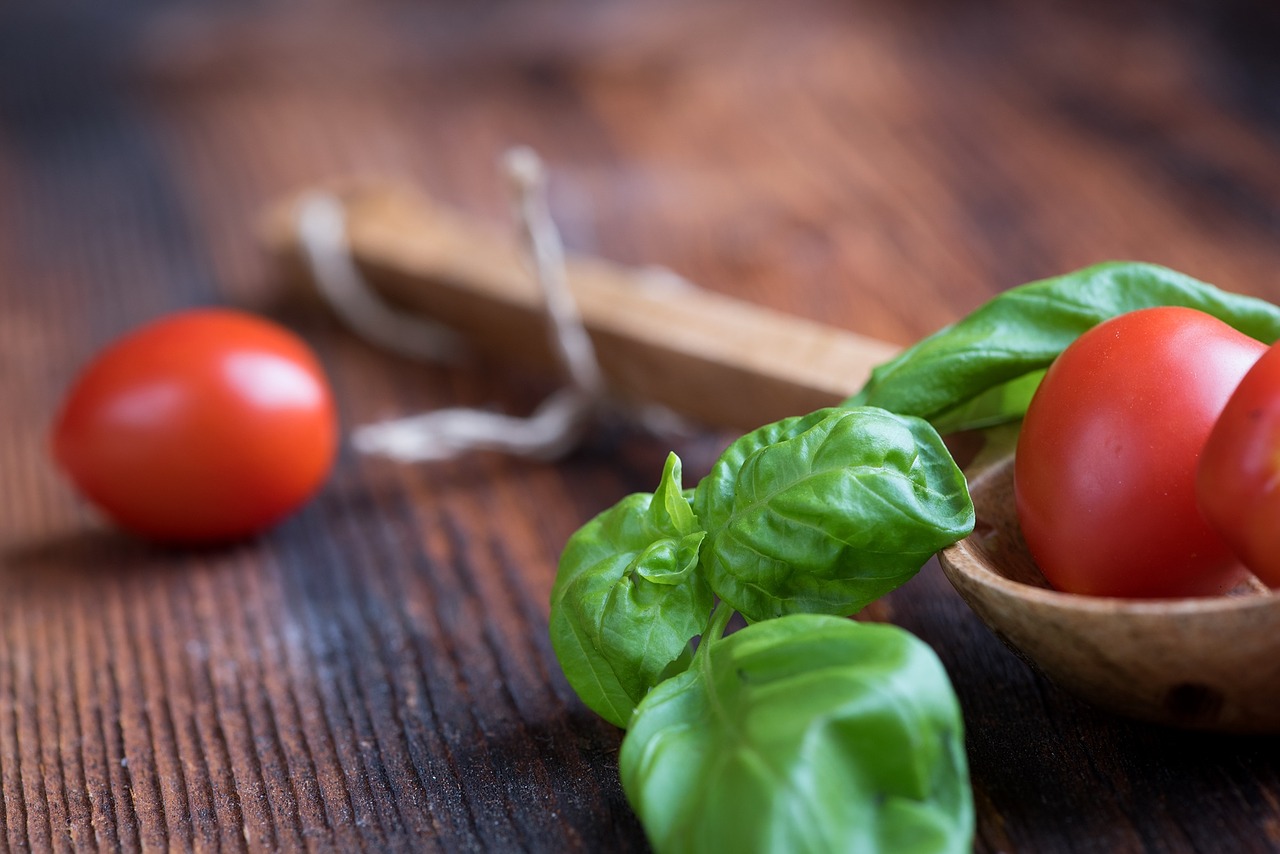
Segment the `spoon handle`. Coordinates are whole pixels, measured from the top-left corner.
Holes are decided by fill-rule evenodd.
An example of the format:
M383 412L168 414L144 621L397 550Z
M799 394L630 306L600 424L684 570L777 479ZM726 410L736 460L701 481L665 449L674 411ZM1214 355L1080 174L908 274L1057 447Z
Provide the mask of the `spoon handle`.
M568 281L610 389L625 399L661 404L706 425L742 430L837 403L860 389L873 367L898 352L892 344L784 314L689 285L672 275L620 266L589 257L571 255L567 261ZM552 368L557 364L547 339L541 299L513 235L505 236L402 187L369 185L338 193L345 210L349 251L371 287L391 302L435 319L464 334L478 351L522 364ZM300 281L307 281L291 203L269 213L263 230L266 246Z

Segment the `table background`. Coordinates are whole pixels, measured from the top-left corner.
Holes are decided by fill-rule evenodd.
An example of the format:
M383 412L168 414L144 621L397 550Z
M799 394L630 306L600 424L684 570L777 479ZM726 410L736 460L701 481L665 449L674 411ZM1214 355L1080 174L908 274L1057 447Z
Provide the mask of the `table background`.
M605 425L580 452L555 466L484 454L432 466L399 466L343 452L329 485L303 512L259 539L226 549L173 551L138 543L105 528L54 473L45 454L46 427L73 373L113 337L146 320L188 306L223 302L267 309L310 339L333 376L345 426L457 403L527 412L555 382L505 366L426 367L393 358L353 338L322 313L291 298L255 242L255 217L279 196L339 176L364 173L406 181L468 212L501 222L507 208L495 160L512 143L534 145L552 168L552 206L571 248L631 264L664 264L709 289L906 345L1003 289L1110 257L1159 261L1232 289L1280 300L1280 25L1264 3L730 1L163 3L6 5L0 16L0 849L629 851L646 847L615 780L619 733L582 708L560 677L546 634L547 602L559 548L576 526L629 491L652 489L669 446L700 476L730 436L707 431L657 438L620 423ZM952 676L966 716L981 851L1259 851L1280 848L1280 755L1276 740L1173 733L1102 715L1039 679L978 624L933 564L875 610L934 645Z

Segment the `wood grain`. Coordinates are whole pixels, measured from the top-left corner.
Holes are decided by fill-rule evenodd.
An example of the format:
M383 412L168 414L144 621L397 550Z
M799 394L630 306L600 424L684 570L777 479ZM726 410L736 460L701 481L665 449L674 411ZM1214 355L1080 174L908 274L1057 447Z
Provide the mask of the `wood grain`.
M503 223L505 202L495 158L513 142L533 144L551 165L553 209L572 249L630 266L663 265L717 293L902 346L959 316L1002 288L1113 256L1162 262L1236 290L1280 300L1280 226L1274 14L1255 3L854 2L479 2L324 4L303 14L294 5L126 2L107 8L85 2L5 7L0 30L0 850L638 851L646 844L615 779L619 733L580 706L560 676L546 636L547 603L559 547L578 525L628 492L652 488L669 447L699 476L730 436L712 431L656 438L622 422L604 425L584 450L556 466L483 455L430 467L398 467L345 452L323 493L295 517L259 539L223 549L172 552L115 534L77 500L47 461L44 430L76 368L122 331L170 310L211 302L268 307L313 343L333 378L346 426L457 403L527 412L555 382L531 366L421 367L381 354L286 294L255 242L254 218L270 201L333 178L365 174L408 183L473 215ZM932 564L875 611L932 643L951 673L966 716L981 852L1269 851L1280 847L1280 752L1274 739L1189 735L1104 715L1042 681L986 631Z

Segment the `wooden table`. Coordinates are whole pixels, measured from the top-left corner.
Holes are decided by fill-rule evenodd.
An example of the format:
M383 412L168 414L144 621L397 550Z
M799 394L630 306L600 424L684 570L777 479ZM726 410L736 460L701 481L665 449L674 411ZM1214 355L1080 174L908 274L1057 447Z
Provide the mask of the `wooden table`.
M410 183L466 211L502 222L506 204L494 160L512 142L533 144L553 169L552 207L572 248L632 264L664 264L711 290L906 345L1009 286L1114 256L1162 262L1232 289L1280 300L1280 139L1275 16L1258 3L826 2L402 3L181 5L137 2L6 8L0 16L0 848L15 849L628 851L646 846L615 779L619 733L579 705L560 675L547 638L547 603L559 547L580 523L628 492L652 489L669 446L700 476L730 436L711 431L661 438L612 422L569 460L549 465L484 454L437 465L401 466L344 452L321 496L262 538L222 550L162 550L113 533L79 502L47 461L44 434L65 386L97 349L138 323L193 304L228 303L268 309L315 344L334 380L346 426L457 403L528 412L555 380L507 366L424 367L380 353L288 293L256 244L253 220L275 198L336 176L370 173ZM977 621L931 564L878 611L935 646L952 676L966 715L981 851L1260 851L1280 848L1280 754L1276 740L1173 733L1102 715L1036 676Z

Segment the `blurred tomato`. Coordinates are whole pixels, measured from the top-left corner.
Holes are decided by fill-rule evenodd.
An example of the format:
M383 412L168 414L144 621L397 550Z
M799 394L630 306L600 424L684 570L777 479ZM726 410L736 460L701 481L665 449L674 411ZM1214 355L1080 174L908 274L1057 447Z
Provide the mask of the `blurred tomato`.
M262 530L302 505L324 482L335 454L339 432L331 392L317 359L301 339L275 323L239 311L202 308L164 318L123 337L100 354L75 382L54 425L52 440L54 456L83 494L123 527L148 538L173 542L207 542L240 538Z
M1271 587L1280 587L1280 345L1273 345L1243 378L1220 415L1208 439L1198 467L1197 496L1201 510L1246 566Z

